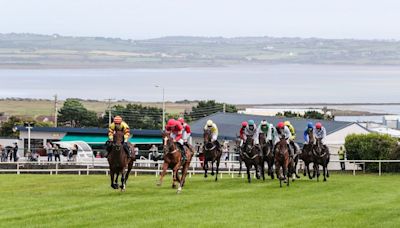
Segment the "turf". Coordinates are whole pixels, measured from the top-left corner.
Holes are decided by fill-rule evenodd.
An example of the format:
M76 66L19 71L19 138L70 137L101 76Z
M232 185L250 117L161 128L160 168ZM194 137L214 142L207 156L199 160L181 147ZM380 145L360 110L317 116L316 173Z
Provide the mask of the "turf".
M167 176L162 187L156 187L156 177L148 175L133 177L129 180L126 193L109 188L109 178L104 175L81 176L73 175L0 175L0 227L7 227L174 227L317 227L398 227L400 223L400 175L377 176L373 175L360 175L356 176L335 174L326 182L319 182L302 179L280 189L277 181L268 180L264 182L257 180L250 184L243 178L225 176L216 183L210 178L205 180L199 174L189 179L183 191L179 196L171 189L170 176Z

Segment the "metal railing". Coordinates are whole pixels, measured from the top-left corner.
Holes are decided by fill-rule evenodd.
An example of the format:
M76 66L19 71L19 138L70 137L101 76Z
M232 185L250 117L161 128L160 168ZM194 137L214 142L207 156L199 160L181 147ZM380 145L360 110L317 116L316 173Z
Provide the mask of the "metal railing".
M89 162L69 162L49 162L45 161L33 162L29 161L13 162L0 162L0 165L15 165L15 168L4 168L0 169L0 173L14 173L18 174L25 173L49 173L50 175L68 172L75 172L79 175L86 174L104 172L107 176L109 172L107 160L103 159ZM331 160L330 164L345 162L346 165L353 166L347 171L352 171L353 175L356 175L356 171L360 171L365 172L365 164L370 163L378 163L378 173L380 177L382 174L382 163L400 163L400 160ZM132 171L136 176L140 173L154 173L157 177L162 171L161 169L163 161L141 160L136 160ZM220 175L227 174L233 178L235 174L239 174L239 161L221 161L220 166ZM201 164L202 162L196 159L196 161L192 161L189 171L189 176L205 172L201 168ZM35 168L23 168L27 165L50 165L55 167L41 169ZM246 168L243 162L242 177L247 169ZM304 167L303 161L299 161L299 167ZM85 166L83 167L70 167L72 166ZM255 175L254 169L251 174ZM168 172L171 173L170 169Z

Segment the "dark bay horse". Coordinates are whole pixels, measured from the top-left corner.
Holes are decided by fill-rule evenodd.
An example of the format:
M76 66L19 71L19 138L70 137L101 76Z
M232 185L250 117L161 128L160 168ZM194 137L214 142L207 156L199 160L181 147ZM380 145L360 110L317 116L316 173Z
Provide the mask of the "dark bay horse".
M305 177L307 172L308 174L309 179L313 179L311 178L315 177L315 172L313 172L313 176L311 176L310 171L309 165L313 162L313 151L314 147L315 139L313 132L311 131L312 132L308 132L309 141L308 144L304 144L302 151L302 152L300 155L300 159L302 159L304 163L303 175L304 175Z
M275 151L275 169L278 180L279 179L280 183L280 187L282 187L282 181L287 183L287 186L289 186L289 179L291 175L295 173L294 161L293 160L289 155L289 149L285 138L283 136L278 143L276 145L274 149ZM281 174L281 170L282 168L282 172Z
M164 161L159 181L157 185L161 186L165 175L168 168L172 169L173 178L172 181L172 188L176 188L176 182L180 183L178 188L177 193L181 193L183 187L185 183L185 181L190 164L191 160L192 160L193 154L189 148L185 147L186 161L182 164L182 157L181 153L176 144L170 136L170 133L164 131L162 135L163 143ZM183 177L179 178L179 169L182 167L181 172Z
M319 181L320 172L319 171L319 166L320 164L323 168L324 181L328 180L325 178L328 177L329 177L329 172L327 167L330 160L330 155L329 150L327 147L323 146L321 139L317 139L316 141L316 145L315 143L313 153L314 171L317 173L317 181Z
M114 141L108 150L109 150L108 159L109 167L110 169L111 187L115 189L121 188L121 191L125 191L127 181L130 173L132 169L135 158L135 154L132 154L132 158L129 159L123 147L124 135L123 131L116 131L114 137ZM121 174L121 184L122 185L118 186L118 178ZM131 147L132 151L132 145L128 145Z
M216 162L216 174L215 181L217 181L218 180L219 166L222 153L222 150L217 148L217 147L216 143L211 141L211 139L212 135L210 130L209 129L205 129L203 135L204 141L203 150L205 161L204 159L204 164L203 168L205 172L203 177L207 178L207 172L209 167L208 162L211 162L212 171L211 172L212 177L214 174L214 162Z
M264 181L265 180L264 169L264 161L262 155L262 153L258 147L254 145L254 140L250 137L249 136L246 140L245 146L243 147L242 156L247 169L248 182L250 183L251 181L250 169L254 166L256 173L256 178L260 180L260 173Z
M263 154L263 160L267 162L267 168L268 172L267 172L270 177L271 175L271 179L274 179L274 173L273 169L274 161L274 154L272 149L272 145L269 141L267 142L266 140L265 133L260 133L259 136L259 141ZM264 162L263 165L264 167Z

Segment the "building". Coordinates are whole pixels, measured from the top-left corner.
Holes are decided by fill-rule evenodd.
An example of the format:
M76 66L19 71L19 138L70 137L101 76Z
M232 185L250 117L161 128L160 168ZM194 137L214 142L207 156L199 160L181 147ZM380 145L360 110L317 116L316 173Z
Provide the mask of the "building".
M321 122L326 129L327 135L326 141L331 153L335 157L340 146L344 144L346 136L353 133L362 134L369 133L369 130L357 123L351 122L330 121L324 120L319 120L296 118L290 118L270 116L249 115L234 113L217 113L193 122L191 126L193 139L194 143L202 143L203 139L202 136L204 127L208 119L210 119L217 124L219 131L219 139L221 140L226 139L231 141L230 144L231 148L235 147L234 142L239 133L241 122L250 120L251 119L255 121L258 125L263 119L275 125L279 122L289 120L296 130L296 142L300 145L304 144L303 138L303 134L308 122Z
M56 127L58 128L50 127L32 127L30 134L31 150L41 149L45 146L47 142L62 141L60 142L77 141L83 141L95 149L102 149L104 144L108 139L107 134L109 129L97 128L78 128ZM131 137L129 141L141 147L146 147L152 144L161 144L161 130L135 130L131 130ZM19 137L21 141L22 139L23 148L28 149L28 139L29 138L28 129L25 127L17 127L17 129L20 133Z

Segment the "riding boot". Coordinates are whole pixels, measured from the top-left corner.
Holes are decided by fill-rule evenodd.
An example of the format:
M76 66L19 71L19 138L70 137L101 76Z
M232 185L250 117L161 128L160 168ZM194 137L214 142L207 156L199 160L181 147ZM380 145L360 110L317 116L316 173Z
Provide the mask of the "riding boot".
M180 151L181 152L182 162L185 162L187 158L186 159L186 155L185 150L183 145L179 143L177 143Z
M131 150L128 144L129 143L124 142L123 147L125 152L126 152L128 159L132 158L131 157Z
M294 155L294 150L291 144L290 142L288 145L290 158L291 156L293 159Z

